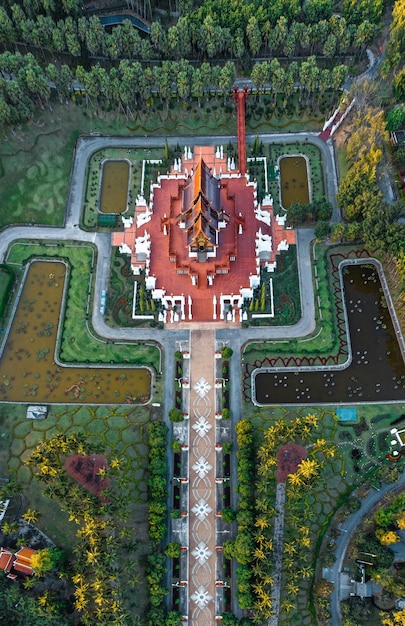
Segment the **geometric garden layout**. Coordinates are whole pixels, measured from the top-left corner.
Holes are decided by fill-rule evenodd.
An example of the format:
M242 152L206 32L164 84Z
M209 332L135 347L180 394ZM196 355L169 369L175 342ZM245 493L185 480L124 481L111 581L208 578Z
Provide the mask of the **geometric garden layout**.
M163 271L172 264L177 275L178 294L170 293L170 273L164 273L165 287L149 269L163 266L161 259L154 263L148 223L153 219L153 207L138 199L137 224L131 224L132 258L141 265L153 298L166 300L165 331L127 329L125 335L108 328L100 312L100 295L106 289L110 250L105 248L97 234L86 233L79 228L85 169L71 195L66 227L53 232L35 233L35 237L94 242L99 247L92 318L96 332L107 337L159 341L165 348L165 366L174 360L174 350L181 350L183 357L183 372L175 387L181 387L181 408L186 420L172 425L172 437L180 440L187 459L187 472L177 480L181 486L183 519L172 523L172 541L179 541L182 553L178 608L190 626L212 626L224 611L226 583L224 572L223 545L229 531L221 519L225 481L222 460L223 444L232 442L235 450L234 423L241 415L242 394L260 405L271 405L272 392L279 403L295 405L316 404L317 387L322 387L327 404L343 402L335 398L335 384L342 387L346 405L367 402L367 384L371 385L371 393L390 393L389 379L394 390L390 399L403 402L405 374L401 357L396 363L391 359L387 382L376 380L371 355L367 356L360 321L368 317L359 300L339 301L339 331L346 327L354 334L355 353L344 344L344 359L339 361L340 354L326 363L305 356L299 363L290 356L276 355L241 367L238 351L247 340L260 342L304 336L313 330L315 313L311 268L302 263L300 280L305 282L306 296L302 302L303 314L297 331L275 327L242 329L247 299L258 289L260 273L274 271L278 252L287 248L293 236L283 229L285 224L272 214L270 196L260 207L254 187L240 180L234 164L224 156L222 148L216 148L216 162L211 169L197 153L193 162L187 148L181 163L176 158L175 169L166 181L171 187L171 208L159 218L159 246L167 245L171 257ZM296 471L307 452L305 448L286 446L277 457L287 468L274 496L274 505L278 513L274 543L282 561L284 507L287 475ZM224 380L220 352L222 346L232 347L230 410L235 420L222 420ZM84 370L65 385L75 393L93 393ZM280 609L280 573L276 565L272 597L274 613L270 623L276 626ZM125 416L112 409L121 430L112 436L128 445L131 435ZM248 208L239 206L231 191L233 184L239 185L247 199L251 193L253 219L247 215ZM163 408L166 416L174 404L173 380L166 380ZM122 380L117 379L115 393L136 404L124 376ZM340 382L340 371L366 366L363 390L352 371ZM251 263L240 287L231 273L237 271L238 253L244 264ZM5 261L7 244L22 235L10 229L0 248L0 261ZM393 308L391 312L398 353L405 351ZM87 430L97 421L101 437L105 439L104 424L92 408ZM193 301L197 314L214 316L211 322L193 323ZM171 241L180 242L182 236L185 242L180 256L170 251ZM88 155L104 140L92 139L83 153ZM245 243L251 236L252 258L248 260ZM373 324L380 331L386 322L380 322L376 311ZM383 283L388 309L392 308L390 296ZM226 242L226 254L221 258L220 241ZM73 179L81 167L77 161L74 165ZM218 191L227 194L221 206ZM386 352L383 345L379 353L382 361ZM36 392L35 381L30 381L30 390ZM28 437L28 431L22 426L22 437ZM156 184L155 195L164 194ZM182 192L186 199L182 206L179 199ZM97 389L97 378L92 376L93 387ZM147 495L140 493L138 497L144 501ZM221 289L210 292L218 283ZM144 452L144 442L135 442L141 447ZM24 237L32 236L26 228ZM67 422L67 416L61 413L61 418ZM170 333L174 341L166 341ZM113 440L104 442L113 446Z

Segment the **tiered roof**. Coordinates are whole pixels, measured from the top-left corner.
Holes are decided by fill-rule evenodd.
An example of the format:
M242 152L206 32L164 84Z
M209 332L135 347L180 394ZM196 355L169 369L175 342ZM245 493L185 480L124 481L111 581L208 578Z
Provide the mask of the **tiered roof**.
M194 171L183 191L182 209L180 214L177 219L177 223L184 223L187 233L187 243L191 251L212 251L217 245L217 238L220 207L220 191L217 179L212 176L210 171L201 156Z

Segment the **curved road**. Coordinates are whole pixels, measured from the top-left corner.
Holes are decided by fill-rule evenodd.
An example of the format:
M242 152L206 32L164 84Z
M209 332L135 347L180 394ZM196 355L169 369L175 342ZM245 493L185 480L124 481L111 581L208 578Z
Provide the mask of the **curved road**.
M354 532L362 520L387 493L397 488L405 485L405 471L396 483L394 483L382 486L380 490L371 490L368 496L362 501L360 509L354 513L340 526L341 534L337 540L337 545L335 551L336 560L332 567L328 568L325 578L334 583L334 589L331 595L331 617L333 626L339 626L341 623L341 614L340 607L341 595L340 574L347 549Z

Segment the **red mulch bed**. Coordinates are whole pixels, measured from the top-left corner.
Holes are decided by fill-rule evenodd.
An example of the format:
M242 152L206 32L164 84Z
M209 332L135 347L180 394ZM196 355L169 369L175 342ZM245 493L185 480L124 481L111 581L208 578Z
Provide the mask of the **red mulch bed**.
M287 479L288 475L292 474L296 472L301 461L307 458L307 451L305 447L295 444L287 444L281 447L277 452L277 459L278 463L277 470L277 481L280 483L285 483Z
M80 484L93 494L99 497L103 503L110 502L109 498L104 498L100 495L102 491L109 488L110 480L106 477L102 478L98 473L101 468L108 469L108 463L105 455L81 455L77 454L67 458L64 466L68 474Z

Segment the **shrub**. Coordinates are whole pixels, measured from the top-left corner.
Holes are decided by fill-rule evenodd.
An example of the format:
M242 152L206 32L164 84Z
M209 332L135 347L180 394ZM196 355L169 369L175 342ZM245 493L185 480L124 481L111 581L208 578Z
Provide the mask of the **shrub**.
M165 550L165 555L170 558L179 558L180 556L180 544L177 542L170 542L167 546Z
M229 508L224 508L222 511L222 518L224 522L231 523L236 519L236 513L233 509Z
M173 422L180 422L184 420L183 412L179 409L175 407L169 411L169 419Z
M181 444L179 440L176 439L172 441L172 448L174 452L180 452L181 450Z
M229 420L231 416L230 411L229 409L225 408L223 408L222 411L222 419L227 420Z
M224 346L221 348L222 358L227 360L231 358L233 354L233 349L228 346Z

